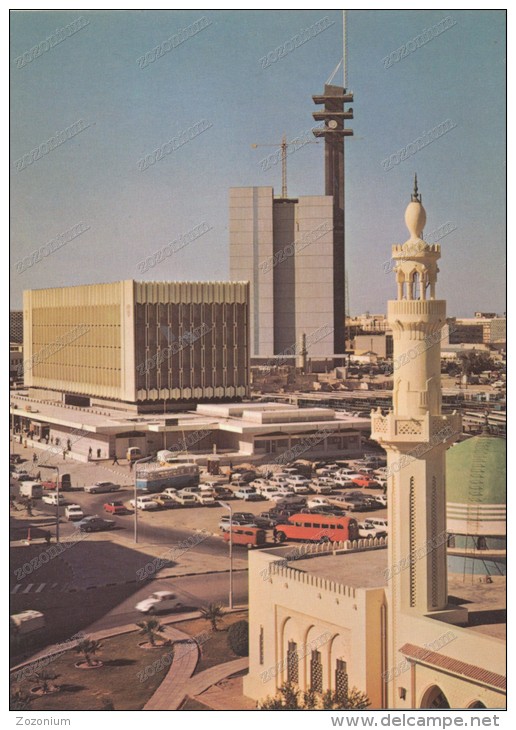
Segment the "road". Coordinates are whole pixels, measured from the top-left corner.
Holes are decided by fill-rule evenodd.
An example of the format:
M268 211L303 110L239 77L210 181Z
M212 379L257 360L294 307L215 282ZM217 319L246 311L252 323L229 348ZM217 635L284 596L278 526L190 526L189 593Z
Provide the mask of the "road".
M172 591L181 598L185 610L194 609L212 602L219 602L224 605L228 606L229 586L229 573L219 573L215 574L161 579L150 583L145 583L141 589L135 592L101 618L88 627L88 632L97 631L122 626L142 619L142 614L133 607L140 601L146 598L156 590L168 590ZM234 572L234 580L233 599L234 605L247 605L248 589L247 583L248 579L247 571Z

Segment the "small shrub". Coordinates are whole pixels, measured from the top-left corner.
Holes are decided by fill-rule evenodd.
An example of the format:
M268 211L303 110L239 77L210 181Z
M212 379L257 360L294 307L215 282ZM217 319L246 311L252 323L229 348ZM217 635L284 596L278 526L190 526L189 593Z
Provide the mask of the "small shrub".
M249 655L249 628L247 620L240 620L231 625L228 630L228 641L229 645L235 654L243 657Z

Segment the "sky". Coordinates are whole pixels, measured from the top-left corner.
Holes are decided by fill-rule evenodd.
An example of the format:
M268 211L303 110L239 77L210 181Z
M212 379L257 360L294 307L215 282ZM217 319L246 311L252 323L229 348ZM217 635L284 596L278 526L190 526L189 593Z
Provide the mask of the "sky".
M152 280L229 280L229 187L269 185L281 192L281 164L264 169L262 161L274 147L252 148L252 144L276 144L282 136L311 138L313 94L319 94L342 55L342 11L333 10L289 11L94 11L11 12L11 309L22 308L22 290L131 279ZM449 316L472 316L475 310L505 312L505 11L361 11L347 12L348 89L354 92L353 137L346 139L346 255L351 314L386 312L386 300L395 297L395 281L389 263L391 245L408 240L404 217L416 170L427 215L426 236L447 224L452 231L443 238L437 296L447 299ZM288 194L292 196L324 194L322 144L310 143L288 156ZM142 274L142 260L198 226L207 231ZM324 17L326 29L268 65L263 58ZM449 131L396 165L396 153L432 128L448 121ZM177 135L199 123L204 131L150 165L140 162ZM199 31L149 64L144 55L202 17ZM85 27L35 57L29 51L81 15ZM25 257L77 225L82 233L38 261ZM410 41L448 16L454 24L419 48ZM49 151L39 145L77 122L81 131ZM333 83L343 84L340 68Z

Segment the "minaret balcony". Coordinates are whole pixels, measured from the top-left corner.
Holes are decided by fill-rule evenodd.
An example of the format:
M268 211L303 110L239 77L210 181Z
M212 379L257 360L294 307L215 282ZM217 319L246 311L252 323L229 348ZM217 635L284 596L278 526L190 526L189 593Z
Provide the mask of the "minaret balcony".
M404 445L421 444L436 445L440 443L453 443L460 435L462 431L462 420L460 414L454 413L447 415L433 415L429 413L414 417L397 415L390 411L387 415L383 415L380 409L371 411L371 439L382 445L392 444L399 447Z

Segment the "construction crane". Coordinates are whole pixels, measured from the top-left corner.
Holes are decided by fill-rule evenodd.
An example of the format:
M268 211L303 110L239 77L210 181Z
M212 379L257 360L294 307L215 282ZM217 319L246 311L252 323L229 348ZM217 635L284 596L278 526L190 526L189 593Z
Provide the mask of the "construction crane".
M289 145L287 138L284 132L281 143L265 144L253 144L250 146L254 149L261 147L272 147L277 148L278 146L281 150L282 174L282 189L281 198L287 198L287 149Z
M293 146L295 147L298 142L297 138L290 142L287 142L287 137L284 132L281 143L263 144L251 144L251 148L255 149L259 147L272 147L281 149L282 175L282 187L281 198L287 198L287 153L288 147ZM317 140L312 140L306 141L301 145L317 143Z

